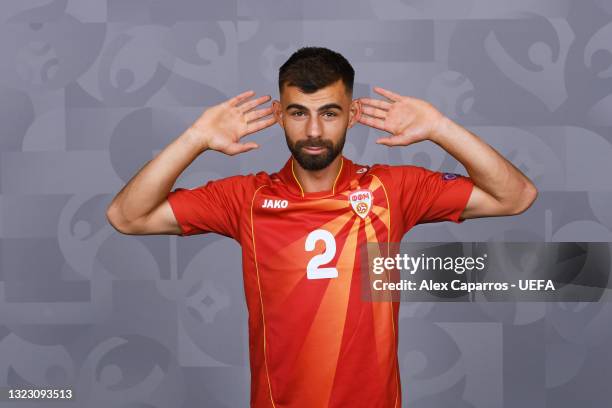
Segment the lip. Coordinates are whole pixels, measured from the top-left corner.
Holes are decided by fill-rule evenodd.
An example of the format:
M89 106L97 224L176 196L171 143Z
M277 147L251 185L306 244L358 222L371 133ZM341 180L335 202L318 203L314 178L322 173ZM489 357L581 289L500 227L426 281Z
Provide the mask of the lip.
M310 147L306 146L302 148L307 152L313 154L317 154L322 152L326 149L323 147Z

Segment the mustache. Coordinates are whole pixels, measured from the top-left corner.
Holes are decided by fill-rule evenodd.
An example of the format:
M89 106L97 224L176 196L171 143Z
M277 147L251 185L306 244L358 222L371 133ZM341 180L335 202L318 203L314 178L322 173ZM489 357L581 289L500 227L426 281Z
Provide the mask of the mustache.
M316 147L314 148L320 147L333 148L333 144L330 140L316 139L306 139L308 140L303 140L296 142L295 146L298 150L299 149L303 147Z

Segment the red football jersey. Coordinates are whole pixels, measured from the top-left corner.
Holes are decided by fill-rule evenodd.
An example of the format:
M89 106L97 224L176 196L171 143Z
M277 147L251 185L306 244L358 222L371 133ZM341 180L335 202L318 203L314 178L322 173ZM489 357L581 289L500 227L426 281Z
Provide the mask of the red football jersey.
M235 239L242 245L243 276L248 311L251 378L251 406L261 408L378 407L382 408L401 407L401 392L397 351L399 302L372 302L362 300L359 248L367 242L400 242L404 234L416 224L446 220L458 222L474 185L468 177L431 171L418 166L358 165L343 157L341 168L331 191L305 194L295 176L291 157L279 173L236 176L213 181L194 189L177 189L169 194L168 200L184 236L214 231Z

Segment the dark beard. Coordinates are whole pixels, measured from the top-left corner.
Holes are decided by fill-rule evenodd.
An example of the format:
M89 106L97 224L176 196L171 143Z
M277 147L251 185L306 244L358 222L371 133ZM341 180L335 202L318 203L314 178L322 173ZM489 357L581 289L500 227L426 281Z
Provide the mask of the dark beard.
M346 131L341 139L335 146L331 140L324 140L320 138L310 138L298 141L293 145L285 133L285 135L288 147L294 157L303 169L315 171L324 169L329 166L342 151L344 145L345 143ZM303 152L302 147L323 147L325 150L321 153L317 155L314 155Z

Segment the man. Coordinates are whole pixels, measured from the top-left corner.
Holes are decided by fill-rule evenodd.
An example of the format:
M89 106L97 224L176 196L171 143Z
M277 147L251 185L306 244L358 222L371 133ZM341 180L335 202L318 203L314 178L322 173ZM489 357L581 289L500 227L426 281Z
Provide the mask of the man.
M427 102L376 87L374 91L386 99L363 98L352 100L354 70L342 55L324 48L308 47L296 51L279 70L280 101L260 107L271 99L269 95L251 99L255 93L250 90L206 110L194 124L141 169L117 195L106 212L110 222L118 231L128 234L175 234L185 236L213 231L235 239L242 245L243 274L249 318L251 381L251 407L401 407L401 395L397 350L398 302L368 302L361 299L359 248L367 242L398 242L415 224L448 220L460 223L466 218L512 215L526 211L538 193L527 177L478 137L448 119ZM253 142L241 142L242 137L275 124L282 126L291 156L279 173L234 176L210 182L197 188L171 190L178 176L200 154L211 149L233 156L259 147ZM470 176L435 172L417 166L357 165L341 155L346 133L357 122L390 133L376 142L389 146L404 146L424 140L432 140L463 164Z

